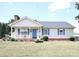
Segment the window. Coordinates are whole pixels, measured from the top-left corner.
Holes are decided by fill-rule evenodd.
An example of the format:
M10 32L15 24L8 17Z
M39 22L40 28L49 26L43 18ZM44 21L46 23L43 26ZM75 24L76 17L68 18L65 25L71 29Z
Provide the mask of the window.
M29 35L29 29L23 29L21 32L22 35Z
M15 30L15 28L12 28L12 32L16 31Z
M29 33L26 31L23 32L24 36L25 35Z
M42 29L42 35L49 35L49 29Z
M58 35L65 35L65 29L58 29Z

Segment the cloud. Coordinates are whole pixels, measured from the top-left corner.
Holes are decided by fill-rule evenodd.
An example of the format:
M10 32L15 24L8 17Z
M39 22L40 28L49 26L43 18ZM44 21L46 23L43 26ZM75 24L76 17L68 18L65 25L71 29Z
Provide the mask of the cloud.
M59 11L57 10L62 10L70 7L70 2L68 0L64 1L52 2L48 7L49 11L54 12Z

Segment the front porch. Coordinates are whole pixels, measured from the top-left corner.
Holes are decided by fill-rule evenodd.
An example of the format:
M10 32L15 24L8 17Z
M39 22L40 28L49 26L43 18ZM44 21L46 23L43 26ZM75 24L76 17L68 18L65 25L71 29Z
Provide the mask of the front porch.
M31 40L35 39L39 39L41 37L42 33L42 27L11 27L11 37L15 38L16 39L31 39Z

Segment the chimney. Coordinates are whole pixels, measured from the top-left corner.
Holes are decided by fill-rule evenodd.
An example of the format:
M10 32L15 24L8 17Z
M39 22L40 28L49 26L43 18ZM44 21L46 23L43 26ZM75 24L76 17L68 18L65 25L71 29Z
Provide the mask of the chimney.
M14 20L19 20L21 18L17 15L14 15Z

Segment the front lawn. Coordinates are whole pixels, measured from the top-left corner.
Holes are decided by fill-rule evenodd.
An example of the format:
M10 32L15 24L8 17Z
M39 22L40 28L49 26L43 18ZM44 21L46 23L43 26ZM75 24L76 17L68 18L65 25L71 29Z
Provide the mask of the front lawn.
M43 56L47 56L45 57L49 56L53 56L51 57L56 56L64 56L62 57L67 56L79 56L79 42L78 41L74 42L68 41L50 41L42 43L28 42L17 42L5 41L7 42L0 41L0 56L4 56L5 57L10 56L10 57L14 56L18 57L23 56L21 57L25 56L26 57L31 56L29 57L36 56L34 57Z

